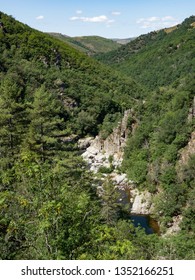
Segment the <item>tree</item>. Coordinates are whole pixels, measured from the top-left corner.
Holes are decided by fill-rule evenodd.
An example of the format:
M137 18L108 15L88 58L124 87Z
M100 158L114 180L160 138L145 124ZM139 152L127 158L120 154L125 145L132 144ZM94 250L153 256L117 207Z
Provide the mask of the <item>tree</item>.
M103 184L103 191L101 196L102 200L102 203L101 216L103 220L107 225L111 225L116 223L116 222L119 217L120 206L119 201L120 196L119 192L114 185L112 181L108 176Z
M34 100L31 107L29 111L29 117L30 121L28 137L27 142L29 145L30 150L35 152L38 157L43 161L47 159L52 157L56 152L62 148L62 143L59 138L62 137L64 132L63 127L64 118L62 106L54 94L50 93L46 91L45 86L43 86L37 90L34 95Z
M10 183L12 179L14 163L18 156L20 149L20 145L22 141L23 136L25 132L25 126L26 122L25 117L26 115L25 110L25 106L23 100L23 90L21 86L18 81L19 77L15 74L8 75L2 80L0 88L0 153L1 157L0 166L0 180L1 184L6 185Z

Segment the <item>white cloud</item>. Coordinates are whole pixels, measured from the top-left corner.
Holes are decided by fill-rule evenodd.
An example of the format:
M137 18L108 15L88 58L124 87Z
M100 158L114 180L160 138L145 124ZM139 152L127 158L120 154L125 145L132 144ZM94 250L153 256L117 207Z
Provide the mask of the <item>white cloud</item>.
M81 18L77 16L74 16L69 19L72 21L79 20Z
M170 16L166 16L162 18L162 21L175 21L176 19L174 17Z
M108 20L107 16L103 15L99 16L93 17L83 17L83 21L86 22L107 22Z
M37 15L36 20L43 20L44 18L44 16L42 15L38 16Z
M160 18L158 17L152 16L154 17L149 17L147 20L150 22L155 22L160 20Z
M121 15L121 12L114 11L113 10L112 15L117 16Z
M141 28L148 29L162 29L160 28L170 27L178 24L178 20L171 16L165 16L160 18L160 17L153 16L151 17L145 18L141 18L136 21L140 26Z
M84 17L78 16L74 16L69 19L72 21L76 21L76 20L84 22L99 23L112 23L115 21L111 19L110 20L107 16L103 15L99 15L101 16L89 17Z
M110 20L108 20L107 23L114 23L116 21L112 19Z
M83 13L82 10L78 10L77 9L76 14L82 14Z

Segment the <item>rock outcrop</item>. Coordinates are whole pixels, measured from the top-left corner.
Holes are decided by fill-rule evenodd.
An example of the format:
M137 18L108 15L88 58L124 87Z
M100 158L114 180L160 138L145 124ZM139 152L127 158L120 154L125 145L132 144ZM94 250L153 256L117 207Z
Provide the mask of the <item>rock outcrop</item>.
M152 194L147 191L140 192L136 189L132 189L130 192L131 197L130 200L131 204L132 202L131 213L134 214L140 214L147 215L151 214L152 204Z
M192 121L192 120L195 116L195 96L193 100L192 106L189 110L188 119L188 121Z
M94 139L93 137L86 137L88 138L79 139L78 144L79 148L82 150L86 150L92 143Z
M164 237L166 237L170 235L177 234L181 229L180 230L180 225L182 221L182 218L184 218L181 215L173 217L173 221L172 223L166 232L163 236Z
M90 139L90 144L86 150L82 155L85 161L88 162L90 170L96 173L100 167L105 167L109 168L111 165L116 168L116 167L121 165L123 157L124 149L130 129L128 127L128 119L131 114L131 110L127 110L124 114L122 121L118 123L118 125L113 131L105 140L101 138L101 135L97 135L95 139ZM81 149L85 140L80 140L79 146Z
M182 177L186 176L184 174L184 169L187 165L189 161L191 156L194 155L195 155L195 130L193 133L192 131L191 137L188 143L184 148L180 150L180 157L176 167L177 174L178 178L182 181L184 178Z
M180 153L179 165L182 166L186 165L187 164L189 159L191 155L195 155L195 130L193 133L192 131L191 137L186 147L181 150Z

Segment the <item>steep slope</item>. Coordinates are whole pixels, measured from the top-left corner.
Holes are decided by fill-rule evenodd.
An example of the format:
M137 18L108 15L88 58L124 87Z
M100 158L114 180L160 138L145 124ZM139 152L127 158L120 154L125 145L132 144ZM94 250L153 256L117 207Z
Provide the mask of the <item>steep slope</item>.
M165 86L170 84L178 78L184 77L188 73L193 73L195 65L194 56L195 58L195 30L194 28L195 16L192 16L187 19L181 24L173 28L152 32L146 35L143 35L137 38L133 41L117 50L101 56L97 58L104 63L112 65L112 67L120 71L126 75L129 75L148 87L148 88L153 89L159 86Z
M74 37L70 37L57 33L49 33L53 36L69 44L73 47L91 56L98 53L104 53L118 49L120 46L120 44L116 41L97 36L90 36Z
M115 51L99 56L100 60L127 75L129 75L133 77L142 84L148 86L148 93L143 102L138 104L134 109L134 115L129 119L130 131L133 127L133 132L129 137L125 151L122 171L126 173L130 181L134 181L138 189L142 192L148 190L152 193L153 199L153 203L152 212L161 225L161 231L167 234L179 232L176 236L174 240L182 240L185 238L189 240L187 245L193 253L194 243L190 241L192 236L194 236L194 188L195 184L194 167L194 139L195 123L194 106L195 86L194 82L195 64L195 31L194 27L195 17L193 16L186 20L180 25L144 35ZM184 252L180 250L180 254L184 256Z
M126 109L122 107L128 107L132 101L131 97L137 98L142 95L143 91L133 80L123 78L118 74L113 72L111 69L104 66L66 44L50 36L34 30L1 13L0 20L4 25L4 30L1 28L1 55L0 59L1 63L1 76L3 77L11 71L15 71L22 81L26 97L30 98L32 94L41 84L45 84L47 90L56 92L61 99L70 111L71 118L75 119L70 124L77 133L97 133L98 127L108 112L113 113ZM77 117L80 112L83 119L83 124L79 123Z

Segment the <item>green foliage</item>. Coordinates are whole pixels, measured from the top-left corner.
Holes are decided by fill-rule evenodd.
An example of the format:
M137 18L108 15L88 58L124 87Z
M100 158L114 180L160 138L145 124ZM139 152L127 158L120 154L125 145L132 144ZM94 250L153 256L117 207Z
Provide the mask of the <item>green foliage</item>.
M103 185L103 192L101 196L103 201L102 206L101 212L101 216L104 222L108 225L110 225L115 224L118 218L120 209L120 204L118 203L120 195L117 189L115 188L113 183L109 177L108 175Z
M183 224L189 220L188 214L185 218L185 207L189 207L188 211L193 217L193 207L190 202L189 195L194 184L194 170L193 157L189 158L188 165L178 168L181 150L187 145L194 127L193 120L189 118L189 108L193 107L194 89L193 74L192 76L185 73L186 77L174 83L172 86L160 88L150 94L143 104L140 104L136 109L136 114L135 118L138 126L128 140L125 150L123 165L123 169L127 174L130 180L133 180L141 188L147 187L149 191L154 193L160 190L159 194L155 196L155 212L164 231L172 221L173 216L183 215Z
M112 231L115 223L119 217L118 209L114 193L109 199L113 186L106 189L103 202L97 197L95 180L88 172L75 143L78 136L97 133L107 114L114 115L119 115L124 108L124 104L128 106L142 89L133 80L124 78L60 41L40 32L36 31L0 12L0 18L6 29L6 33L0 34L0 76L1 80L0 91L0 152L1 156L0 167L0 258L5 259L77 259L85 249L87 244L93 243L95 230L109 222ZM116 249L114 242L110 251L104 257L109 258L115 251L119 251L118 256L129 250L130 241L126 240L120 249L120 242ZM89 256L90 248L86 249ZM94 251L94 257L98 256Z
M64 112L61 104L56 98L56 96L46 92L44 87L42 87L36 91L34 95L34 100L29 111L29 120L30 118L29 132L26 140L29 144L29 148L34 151L40 156L43 161L49 156L55 155L57 150L60 148L60 137L64 134L63 130L63 126L64 118L60 118L60 114L65 116L65 112Z
M128 46L131 50L131 66L128 73L133 72L141 83L147 82L147 86L157 90L146 92L145 87L103 65L74 49L67 44L40 32L36 31L0 12L0 21L4 23L5 29L0 32L0 174L0 259L152 259L159 258L190 259L195 257L194 232L194 155L182 167L178 163L181 149L185 147L194 128L194 123L191 109L194 96L193 61L192 43L194 30L189 26L193 18L187 20L173 32L167 34L163 31L143 36ZM131 108L134 113L132 118L128 120L128 127L133 129L127 144L122 170L142 188L147 187L155 193L156 216L165 228L171 224L174 216L179 215L183 217L181 225L182 231L178 234L169 238L163 238L156 235L147 236L142 229L135 229L131 223L125 220L127 215L120 202L120 195L109 178L104 181L101 196L97 196L97 182L88 170L80 155L76 142L79 137L91 134L95 136L99 131L105 139L117 124L124 111ZM111 165L109 169L100 168L101 172L112 172L112 157L109 161ZM125 54L127 47L122 47ZM125 69L125 62L120 66ZM181 46L177 47L183 37ZM169 59L165 59L164 52ZM159 84L165 87L158 88Z
M82 252L79 259L93 259L100 260L105 259L116 260L118 259L123 260L127 260L141 259L139 260L153 259L157 256L160 244L159 243L159 239L157 235L146 235L143 230L138 229L140 228L135 229L129 221L119 220L113 227L106 225L102 225L98 227L93 231L94 237L92 243L86 244L87 249Z
M25 106L23 102L23 95L22 88L19 83L19 77L14 73L12 74L8 74L5 79L2 79L0 89L0 137L0 153L1 157L0 166L0 182L4 187L9 185L9 184L13 179L14 173L13 168L14 160L18 157L19 145L21 144L22 138L26 130L24 125L25 123Z
M195 249L194 234L190 234L183 232L182 232L177 235L172 237L166 238L160 240L159 252L158 256L160 257L164 257L168 260L194 260L195 256Z
M100 173L105 174L109 174L113 172L113 166L108 167L102 166L98 169L99 174Z
M114 127L116 127L121 118L121 114L120 113L116 113L114 114L107 114L105 117L101 126L101 136L104 140L105 139L112 133Z
M190 187L193 187L194 186L195 178L195 156L192 154L189 159L187 164L182 166L182 175L181 173L182 180L188 184L189 184Z
M128 106L132 102L132 98L143 92L142 88L130 79L124 78L117 73L95 61L64 43L46 34L34 30L20 23L1 13L0 18L6 28L7 32L2 39L1 50L1 63L2 75L9 69L10 72L16 72L25 85L26 98L31 102L33 93L45 83L46 91L57 94L62 103L66 104L67 110L71 115L70 127L74 133L88 133L97 134L99 125L101 124L107 113L114 113L122 111L124 102ZM78 118L79 112L84 119L86 124L81 130Z
M81 110L83 111L79 112L77 117L76 124L76 128L79 133L79 134L84 135L82 136L89 134L87 133L95 134L96 132L95 126L96 124L95 116L91 115L90 112L85 111Z
M134 181L138 183L143 183L145 179L147 172L147 164L148 166L147 159L147 150L142 149L142 150L135 149L132 153L131 151L131 155L124 164L124 168L125 167L127 171L127 175ZM125 158L127 155L126 153Z
M195 16L192 16L185 20L182 24L177 26L168 32L166 29L140 36L126 45L121 46L118 50L106 53L107 54L99 55L96 58L105 63L110 65L121 72L134 78L142 84L146 86L150 89L156 89L160 86L170 85L179 78L185 77L186 73L193 74L195 69L194 68L195 63L194 58L194 42L195 30L192 25L195 21Z

